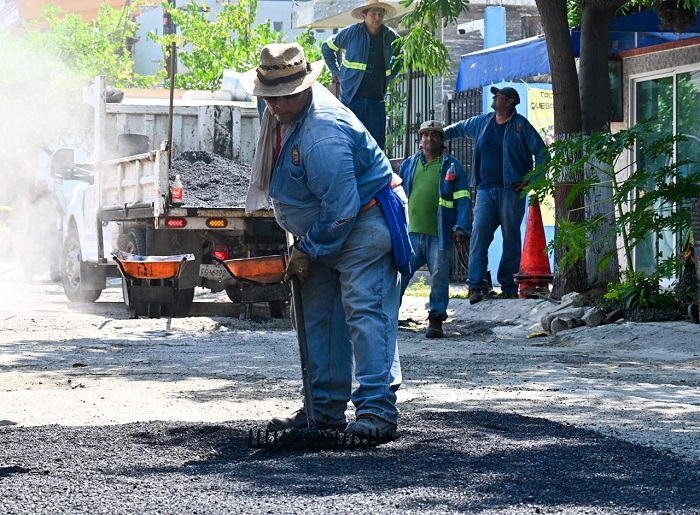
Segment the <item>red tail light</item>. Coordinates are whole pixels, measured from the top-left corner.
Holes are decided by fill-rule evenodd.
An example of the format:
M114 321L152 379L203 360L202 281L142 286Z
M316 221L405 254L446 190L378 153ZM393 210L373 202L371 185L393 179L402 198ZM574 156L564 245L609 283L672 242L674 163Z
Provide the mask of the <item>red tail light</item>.
M187 224L187 222L185 218L174 217L172 218L167 218L165 222L166 227L171 228L184 228Z
M229 248L225 245L214 245L212 248L212 256L213 256L221 260L225 260L229 259Z

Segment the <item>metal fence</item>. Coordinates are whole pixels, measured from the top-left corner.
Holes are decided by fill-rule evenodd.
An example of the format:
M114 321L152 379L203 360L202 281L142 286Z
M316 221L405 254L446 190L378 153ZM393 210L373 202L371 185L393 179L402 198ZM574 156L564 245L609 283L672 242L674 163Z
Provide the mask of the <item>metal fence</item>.
M447 102L446 115L446 124L449 125L469 118L481 114L483 110L482 101L482 91L480 88L461 92L456 92L453 98ZM459 138L448 142L448 151L458 159L463 164L471 182L471 166L473 151L474 141L467 138Z
M418 151L418 130L422 122L434 118L436 110L433 81L421 72L415 72L411 74L410 94L412 100L409 106L407 101L409 88L407 80L394 82L387 97L387 110L388 118L386 154L390 158L403 158ZM476 89L463 92L457 92L452 99L447 102L445 120L446 126L482 113L482 89ZM473 150L473 141L464 137L448 142L448 151L462 163L471 181L471 162ZM459 263L457 250L455 250L452 261L451 280L457 282L466 282L467 272ZM410 109L410 125L406 127L406 109ZM408 146L405 144L408 137Z
M387 111L388 119L386 153L389 158L404 158L418 151L418 139L417 134L421 123L426 120L435 118L435 98L433 81L422 72L411 72L410 86L407 79L394 81L390 87L387 97ZM410 121L406 128L407 109ZM411 100L410 105L407 100L409 96L409 91ZM405 144L408 138L408 145Z
M481 114L483 110L482 101L482 89L474 89L455 93L453 98L447 102L446 115L446 124L449 125L468 118ZM447 143L448 151L460 161L463 165L471 183L471 169L474 141L467 138L458 138ZM467 271L459 263L456 249L452 261L451 281L465 282L467 278ZM473 200L476 192L471 191Z

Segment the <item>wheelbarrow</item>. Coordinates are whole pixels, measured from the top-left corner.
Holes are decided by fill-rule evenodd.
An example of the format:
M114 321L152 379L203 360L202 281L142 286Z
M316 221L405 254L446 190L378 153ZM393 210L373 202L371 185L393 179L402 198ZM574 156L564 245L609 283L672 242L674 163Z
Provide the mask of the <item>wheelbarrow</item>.
M183 298L191 293L191 289L180 290L179 278L187 263L195 260L194 254L188 254L164 256L145 256L132 254L116 249L112 254L114 260L117 264L123 279L122 284L124 300L129 318L137 318L141 316L148 316L152 318L158 318L163 314L175 317L186 316L191 304L191 298Z
M284 254L278 254L267 256L222 260L215 257L211 258L223 267L241 286L241 318L250 318L252 314L252 305L257 302L286 302L290 297L289 285L283 281L286 262Z

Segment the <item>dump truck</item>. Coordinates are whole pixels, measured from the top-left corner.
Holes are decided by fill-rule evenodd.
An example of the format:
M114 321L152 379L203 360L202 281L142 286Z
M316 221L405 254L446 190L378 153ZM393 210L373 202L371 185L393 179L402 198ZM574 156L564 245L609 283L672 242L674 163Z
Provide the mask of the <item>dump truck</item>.
M98 77L83 97L94 107L95 134L94 163L76 163L72 149L58 149L51 158L51 174L64 180L79 181L65 210L61 266L63 289L69 300L76 302L95 302L105 288L108 276L120 276L115 256L118 251L134 256L192 255L174 281L148 280L139 282L140 299L127 294L127 277L123 278L125 302L132 316L185 316L189 311L196 287L205 287L215 292L225 290L233 302L269 302L273 316L281 316L286 296L277 285L262 286L254 291L230 276L219 261L282 253L286 238L270 210L246 214L244 206L252 159L259 130L258 113L254 103L220 99L208 92L159 98L143 97L147 92L124 91L116 102L103 77ZM177 174L182 183L182 199L172 197L172 186Z

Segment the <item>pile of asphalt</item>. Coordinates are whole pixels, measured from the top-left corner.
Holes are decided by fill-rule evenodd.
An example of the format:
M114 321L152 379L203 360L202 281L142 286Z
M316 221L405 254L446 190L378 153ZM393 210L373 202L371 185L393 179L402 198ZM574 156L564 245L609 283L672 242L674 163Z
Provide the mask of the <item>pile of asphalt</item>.
M245 207L245 202L250 176L250 166L236 162L215 154L204 151L188 151L180 154L172 160L170 171L170 182L174 181L176 175L180 175L183 186L183 198L182 205L186 207L203 208L220 208Z
M199 514L340 513L422 514L455 513L506 514L556 513L561 514L699 514L700 466L664 452L543 419L481 410L411 412L400 417L400 439L372 449L315 452L248 450L243 437L255 422L198 423L154 422L107 426L75 427L56 426L24 427L0 427L0 505L4 514L68 513L73 514L118 513L195 513Z

